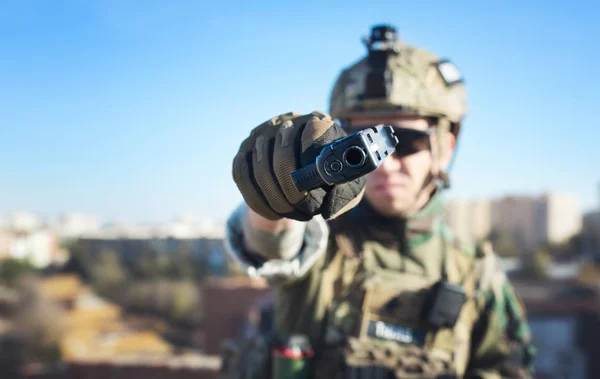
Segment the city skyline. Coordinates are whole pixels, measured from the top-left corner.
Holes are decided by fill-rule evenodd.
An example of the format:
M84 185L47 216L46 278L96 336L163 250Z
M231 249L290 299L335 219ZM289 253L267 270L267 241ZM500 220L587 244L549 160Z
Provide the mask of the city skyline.
M243 201L231 177L231 163L240 143L254 126L278 114L291 111L306 113L315 110L327 111L332 84L342 69L366 54L361 40L377 22L395 24L401 39L453 61L465 77L469 108L461 133L448 197L497 197L507 193L530 195L550 191L578 193L583 213L596 207L599 158L596 154L600 131L590 117L599 84L595 66L599 52L591 49L600 30L595 18L597 5L574 6L563 2L544 7L521 2L422 5L417 3L319 4L318 13L304 3L240 3L227 9L185 0L173 4L125 2L9 2L0 13L0 79L5 89L0 95L0 173L0 215L18 209L28 209L49 216L72 210L127 222L160 222L184 214L223 220ZM277 22L277 34L265 20L286 20L292 13L297 20L309 20L309 27L299 27L295 22Z
M39 230L51 230L63 237L97 236L106 235L119 235L144 236L148 235L180 237L221 234L224 228L224 224L218 220L207 218L197 218L190 215L182 215L166 220L155 222L132 222L117 220L102 220L93 214L77 212L66 212L54 217L44 217L37 213L27 210L19 210L5 214L0 214L0 231L5 230L19 231L27 233Z
M48 226L57 225L70 218L84 218L89 222L95 223L98 229L108 229L117 226L130 226L154 228L169 224L182 223L200 224L211 223L221 225L225 223L227 215L223 218L194 214L189 212L170 215L162 219L151 220L130 218L103 218L97 214L90 212L84 212L77 210L62 211L54 214L47 214L30 209L16 209L5 211L0 211L0 229L5 228L10 218L18 214L37 217L39 222ZM508 193L490 197L478 196L471 197L444 195L446 206L459 203L468 203L475 204L491 202L500 202L512 199L525 199L535 201L539 201L549 196L557 195L569 197L575 201L574 211L582 217L591 214L600 213L600 191L597 198L590 207L584 208L581 204L581 199L578 194L570 192L549 191L534 194L514 193ZM240 205L236 202L235 206Z

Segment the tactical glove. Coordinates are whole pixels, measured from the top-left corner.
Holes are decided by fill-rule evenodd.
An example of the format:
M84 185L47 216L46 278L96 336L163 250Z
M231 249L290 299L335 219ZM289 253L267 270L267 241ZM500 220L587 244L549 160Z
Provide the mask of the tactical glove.
M233 162L232 173L233 178L244 199L250 208L267 219L276 220L284 217L308 222L314 215L320 214L326 219L334 218L355 206L363 196L365 181L364 177L342 184L300 192L296 188L291 176L292 172L315 161L323 146L347 135L343 129L332 121L328 115L316 111L306 115L302 115L293 112L280 115L263 123L250 132L250 136L243 141Z

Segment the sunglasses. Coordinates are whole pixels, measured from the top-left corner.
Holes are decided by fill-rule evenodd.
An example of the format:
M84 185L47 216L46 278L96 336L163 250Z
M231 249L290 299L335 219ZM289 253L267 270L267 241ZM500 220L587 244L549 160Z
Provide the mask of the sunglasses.
M431 141L430 136L435 134L435 129L431 128L427 130L419 130L408 128L397 127L392 125L392 127L398 139L398 143L395 148L397 156L407 156L422 151L431 149ZM356 132L372 126L373 125L366 125L364 126L353 126L345 130L350 133Z

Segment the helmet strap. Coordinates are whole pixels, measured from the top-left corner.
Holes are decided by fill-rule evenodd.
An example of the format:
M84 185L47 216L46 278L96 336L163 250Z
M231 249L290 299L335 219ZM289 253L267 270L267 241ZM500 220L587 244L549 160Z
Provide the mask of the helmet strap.
M423 196L428 195L430 198L434 192L439 189L445 189L449 188L450 184L449 178L446 171L440 166L442 165L441 158L444 154L445 138L448 138L448 134L450 131L450 121L445 118L438 118L437 126L436 141L431 140L430 147L431 145L430 152L432 156L432 160L429 173L423 185L415 197L415 201L405 214L408 217L416 213L420 210L419 204Z
M441 163L442 158L446 152L445 150L447 145L446 140L450 136L452 124L449 119L445 117L440 117L442 118L438 118L437 129L437 148L435 149L437 152L437 156L433 156L434 164L436 165L435 170L435 175L436 179L440 181L442 189L448 189L450 186L450 181L448 173L446 168L442 168Z

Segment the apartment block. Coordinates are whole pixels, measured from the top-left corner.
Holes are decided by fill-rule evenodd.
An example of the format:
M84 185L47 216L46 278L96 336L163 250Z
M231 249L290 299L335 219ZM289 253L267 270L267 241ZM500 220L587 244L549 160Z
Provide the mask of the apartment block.
M458 199L451 199L446 204L446 220L452 228L455 236L464 241L472 242L486 238L493 231L511 236L522 251L531 251L541 244L546 243L560 243L565 241L582 230L583 221L579 208L578 198L572 194L554 193L549 193L539 196L507 196L491 200L481 199L476 200Z

